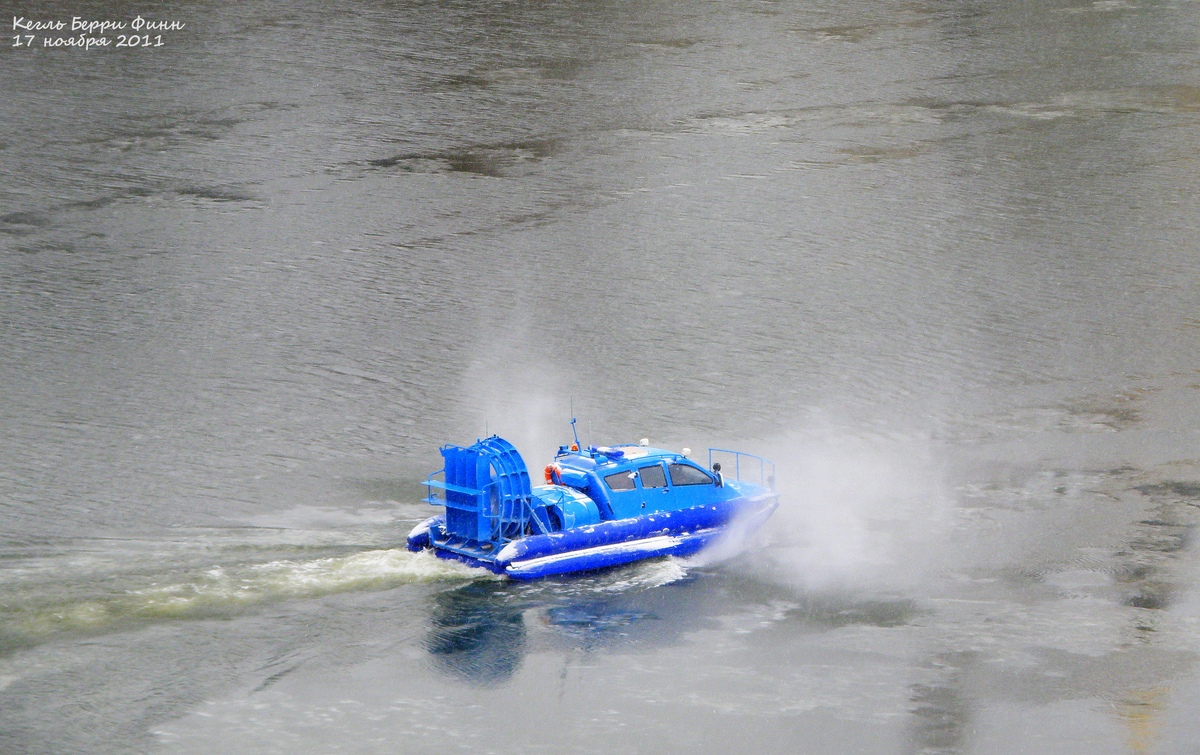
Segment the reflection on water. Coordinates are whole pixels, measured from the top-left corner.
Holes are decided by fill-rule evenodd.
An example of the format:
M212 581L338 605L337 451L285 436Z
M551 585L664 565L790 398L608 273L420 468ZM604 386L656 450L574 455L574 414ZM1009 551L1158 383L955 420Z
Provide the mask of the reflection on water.
M1145 689L1134 689L1119 702L1119 714L1125 722L1128 729L1128 745L1131 751L1138 754L1152 752L1160 737L1162 725L1162 721L1168 690L1162 687Z
M943 654L932 660L931 665L938 669L941 678L937 684L914 684L911 693L909 753L960 753L967 742L972 710L971 702L967 697L968 693L963 687L964 667L978 660L972 653Z
M746 610L741 601L762 602L767 610L751 609L752 622L783 627L784 633L816 633L857 626L892 628L902 626L921 611L912 599L878 599L845 593L803 594L720 567L687 570L683 561L665 559L594 573L527 584L498 581L476 581L437 593L430 598L429 629L424 643L435 667L452 677L490 688L505 683L517 672L526 653L550 650L572 654L679 645L689 633L720 628L731 608Z
M431 626L426 641L426 646L437 668L454 677L485 686L495 686L508 680L520 665L526 647L526 633L522 605L512 605L510 592L499 585L488 583L472 583L463 587L440 593L433 597L430 613Z

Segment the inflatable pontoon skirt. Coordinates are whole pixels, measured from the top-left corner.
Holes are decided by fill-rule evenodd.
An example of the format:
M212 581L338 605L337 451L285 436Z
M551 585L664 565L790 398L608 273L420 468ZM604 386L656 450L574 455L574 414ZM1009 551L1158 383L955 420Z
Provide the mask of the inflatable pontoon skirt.
M429 549L438 557L462 562L519 580L528 580L570 572L600 569L643 559L667 556L685 557L695 554L728 532L735 531L742 537L758 529L777 507L775 496L763 496L609 522L545 535L531 536L509 543L492 558L469 548L431 540L431 528L440 525L442 516L432 517L414 528L408 539L408 548L414 551Z
M615 566L643 559L666 556L686 557L701 550L724 532L724 528L713 528L680 535L663 535L620 543L609 544L510 562L505 569L505 575L518 580L530 580L563 573L593 570Z
M564 573L602 569L644 559L668 556L686 557L694 554L710 544L727 530L723 528L711 528L685 534L661 535L623 542L607 544L516 560L510 562L481 559L462 552L436 546L410 547L410 551L428 549L438 558L459 561L473 567L485 569L518 580L531 580Z

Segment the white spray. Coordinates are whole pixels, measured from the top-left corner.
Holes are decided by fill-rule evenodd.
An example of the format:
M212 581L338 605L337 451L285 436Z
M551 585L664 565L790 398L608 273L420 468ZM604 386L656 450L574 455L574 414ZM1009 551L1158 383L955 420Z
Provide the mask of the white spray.
M539 362L520 346L522 338L506 346L493 346L476 358L463 377L462 417L470 417L475 426L465 428L457 442L467 444L486 434L497 434L514 443L532 470L540 470L539 461L551 458L556 448L570 439L570 405L567 391L563 387L564 382L554 367Z
M765 529L771 546L751 552L748 564L761 576L809 590L909 591L928 578L939 562L949 530L951 501L934 445L927 437L871 433L829 427L773 443L781 505Z

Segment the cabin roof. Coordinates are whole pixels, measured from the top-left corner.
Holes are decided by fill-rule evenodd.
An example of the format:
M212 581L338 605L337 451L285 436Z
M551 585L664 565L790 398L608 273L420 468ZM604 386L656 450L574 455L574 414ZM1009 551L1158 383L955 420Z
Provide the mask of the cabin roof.
M555 461L564 466L580 470L604 472L626 468L648 461L685 461L701 466L695 461L676 452L664 449L632 444L623 444L614 446L594 448L580 451L568 451L557 456ZM605 451L621 451L621 457L607 455Z

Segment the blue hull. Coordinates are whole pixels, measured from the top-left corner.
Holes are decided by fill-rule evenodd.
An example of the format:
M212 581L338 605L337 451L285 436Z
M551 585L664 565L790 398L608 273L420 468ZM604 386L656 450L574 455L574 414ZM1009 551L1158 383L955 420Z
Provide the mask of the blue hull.
M519 580L530 580L559 574L607 568L649 558L668 556L686 557L697 553L734 528L742 536L758 529L774 511L778 504L777 495L768 494L749 498L741 498L667 512L659 512L628 519L616 520L544 534L530 535L508 543L494 555L484 553L472 544L439 540L445 520L444 515L431 518L414 528L408 539L408 548L413 551L431 549L438 557L456 560Z

